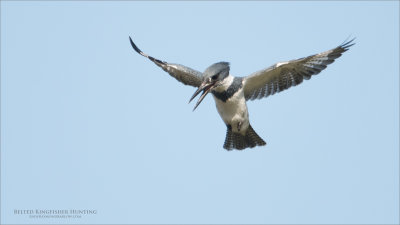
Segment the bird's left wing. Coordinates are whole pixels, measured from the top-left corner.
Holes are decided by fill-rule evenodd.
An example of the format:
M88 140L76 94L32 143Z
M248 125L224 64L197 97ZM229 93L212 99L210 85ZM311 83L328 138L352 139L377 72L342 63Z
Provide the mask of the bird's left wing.
M244 93L246 100L250 100L259 99L271 95L302 83L303 79L309 80L312 75L318 74L336 59L341 56L343 52L347 51L353 44L353 39L342 44L335 48L328 51L295 60L285 62L281 62L263 70L254 73L244 78L243 89L244 87Z
M200 72L185 66L178 64L173 64L165 62L150 56L142 52L134 43L131 38L132 37L129 37L131 45L136 52L152 61L153 62L158 66L168 73L173 77L179 81L186 85L190 85L195 87L199 87L202 81L202 73Z

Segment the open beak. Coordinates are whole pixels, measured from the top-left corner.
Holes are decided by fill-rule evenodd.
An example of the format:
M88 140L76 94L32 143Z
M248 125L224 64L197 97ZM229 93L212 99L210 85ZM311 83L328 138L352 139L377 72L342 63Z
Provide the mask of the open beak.
M215 82L212 82L204 81L195 92L189 101L189 104L202 90L203 92L196 104L193 110L194 111L202 101L205 97L210 91L213 86L214 86Z

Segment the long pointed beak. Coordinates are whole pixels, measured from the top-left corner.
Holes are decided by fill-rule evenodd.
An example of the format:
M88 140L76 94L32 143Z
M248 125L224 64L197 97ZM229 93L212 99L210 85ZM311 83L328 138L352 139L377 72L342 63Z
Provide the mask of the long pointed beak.
M211 88L215 83L213 83L203 82L195 92L191 98L190 97L189 104L202 90L203 92L196 104L193 110L194 111L202 101L209 92L210 92Z

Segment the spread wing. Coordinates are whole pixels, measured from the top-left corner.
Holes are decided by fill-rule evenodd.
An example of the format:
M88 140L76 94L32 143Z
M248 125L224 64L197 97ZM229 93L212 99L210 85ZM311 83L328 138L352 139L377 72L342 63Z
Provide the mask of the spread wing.
M178 64L173 64L165 62L150 56L142 52L134 43L131 38L132 37L129 37L131 45L136 52L152 61L153 62L158 66L168 73L173 77L179 81L186 85L190 85L195 87L199 87L202 81L202 73L200 72L185 66Z
M343 52L347 51L354 44L352 39L331 50L299 59L285 62L281 62L263 70L254 73L244 78L244 93L246 100L250 100L259 99L271 95L302 83L303 79L309 80L312 75L316 75L326 68L329 64L333 63L335 59L341 56Z

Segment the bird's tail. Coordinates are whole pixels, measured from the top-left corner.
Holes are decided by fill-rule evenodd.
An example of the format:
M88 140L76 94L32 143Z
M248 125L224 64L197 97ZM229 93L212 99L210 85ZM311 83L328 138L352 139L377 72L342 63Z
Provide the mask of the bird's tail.
M233 132L231 127L229 126L228 125L227 132L225 141L223 147L227 150L237 149L238 150L242 150L249 147L252 148L256 146L261 146L266 145L266 142L255 132L251 126L250 124L245 135L238 133Z

